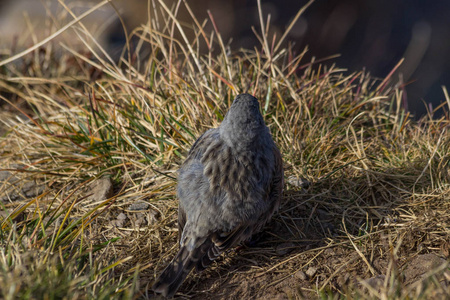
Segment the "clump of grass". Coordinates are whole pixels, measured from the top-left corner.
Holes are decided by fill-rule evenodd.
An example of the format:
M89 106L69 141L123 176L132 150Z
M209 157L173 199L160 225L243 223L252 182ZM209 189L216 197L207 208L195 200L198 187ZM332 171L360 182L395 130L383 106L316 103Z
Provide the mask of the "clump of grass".
M45 193L22 205L14 205L14 209L10 210L8 215L0 220L0 254L1 259L0 278L0 292L3 299L17 299L38 297L47 299L60 298L108 298L112 295L122 295L130 297L128 291L124 293L119 290L132 289L133 283L127 282L133 277L119 281L114 277L114 268L119 264L128 260L129 256L115 261L107 261L102 259L102 255L119 237L105 240L97 237L99 233L96 227L91 225L107 206L110 201L106 201L83 215L77 215L77 210L73 208L81 199L73 199L71 204L66 202L70 200L66 197L60 204L55 203L57 196L51 197ZM45 200L53 198L50 203Z
M434 283L445 270L429 276L412 287L403 284L399 273L412 256L447 251L450 218L448 197L450 190L448 97L440 109L446 110L443 118L433 119L431 114L416 122L401 108L405 95L401 87L396 87L391 77L379 80L364 72L350 74L339 68L304 59L305 52L296 53L276 37L269 36L269 25L261 15L261 29L254 29L262 45L258 48L228 51L217 27L210 34L192 14L193 28L182 25L176 17L177 8L188 3L180 2L172 10L159 0L153 4L150 22L131 32L124 53L117 63L109 58L106 51L87 42L85 49L75 50L63 43L60 47L50 42L10 63L3 61L0 76L1 99L17 109L20 117L3 119L4 134L0 141L1 169L24 182L31 180L44 187L42 192L32 197L2 201L3 217L1 225L2 263L0 286L5 298L25 298L29 296L99 298L149 296L148 286L176 251L176 225L175 172L190 146L202 132L219 124L236 94L249 91L261 100L265 120L283 154L287 184L283 204L256 248L231 253L202 274L190 277L180 291L193 297L246 298L285 294L292 298L317 297L421 298L436 290ZM103 199L91 199L91 184L107 174L114 184L113 196ZM357 281L381 274L387 276L385 289L368 291ZM85 42L90 35L81 27L66 27ZM5 194L12 183L4 180L0 185L0 195ZM305 279L295 279L299 270L312 275ZM144 201L144 210L131 209L132 205ZM448 286L440 284L439 294L448 293ZM309 187L300 187L298 178L309 183ZM276 249L281 244L290 250L282 253ZM190 40L186 37L189 30L195 37Z

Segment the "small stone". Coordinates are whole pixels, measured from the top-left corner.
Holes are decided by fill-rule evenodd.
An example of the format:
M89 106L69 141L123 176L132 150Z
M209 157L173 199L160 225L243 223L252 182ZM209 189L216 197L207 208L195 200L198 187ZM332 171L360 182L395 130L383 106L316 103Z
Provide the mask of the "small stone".
M111 222L111 226L112 225L116 227L123 227L124 223L124 220L112 220Z
M148 209L149 205L150 206L147 202L141 201L137 201L129 206L128 209L130 211L140 211Z
M147 222L145 218L143 217L139 217L141 218L137 218L134 223L136 227L142 227L147 225Z
M316 209L316 213L318 214L320 219L326 219L329 215L329 214L326 210L320 209Z
M313 267L311 267L306 271L306 275L310 278L312 278L317 272L317 268Z
M117 217L118 220L126 220L127 218L127 217L124 213L120 213Z
M378 290L383 286L385 279L385 275L379 275L372 277L364 281L368 284L368 285L377 290Z
M305 188L309 187L311 184L309 181L303 178L300 178L296 176L290 176L287 180L288 183L296 187Z
M45 186L41 185L38 184L34 181L30 182L26 182L23 186L22 189L22 193L25 194L26 197L31 198L35 197L43 193L45 188L43 187Z
M306 274L303 271L299 270L301 271L297 271L294 275L294 277L300 280L306 280L307 278Z
M339 276L337 279L337 284L341 287L342 287L348 284L349 278L350 278L350 274L346 272L344 276Z
M6 202L7 201L22 200L32 198L37 196L43 193L45 189L45 186L35 180L25 181L23 177L19 177L24 174L20 174L17 176L12 173L8 171L0 171L0 201Z
M286 255L287 254L292 251L295 247L295 245L293 243L289 242L287 243L283 243L277 246L276 249L276 254L280 256Z
M113 196L113 185L110 177L104 177L94 181L91 185L91 190L87 192L92 195L87 199L90 201L103 201Z
M446 260L433 253L419 255L414 258L408 262L405 266L403 273L405 277L405 283L408 285L420 280L428 272L430 272L446 263Z
M322 226L326 233L328 233L332 234L335 230L335 228L333 224L327 222L323 222L325 223L322 223Z
M331 248L328 248L324 250L324 254L328 256L332 256L335 255L335 251Z
M7 182L13 180L17 180L15 176L14 176L8 171L0 171L0 181L3 182Z
M148 212L147 219L148 224L154 224L158 222L157 215L158 217L158 212L154 210L152 210Z

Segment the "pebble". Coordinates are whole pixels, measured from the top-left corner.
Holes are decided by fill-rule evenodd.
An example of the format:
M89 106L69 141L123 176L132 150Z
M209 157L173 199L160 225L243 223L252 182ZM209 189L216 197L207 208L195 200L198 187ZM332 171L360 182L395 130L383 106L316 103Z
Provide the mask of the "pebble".
M295 278L302 280L306 280L307 278L306 274L302 271L300 271L302 270L298 271L294 274Z
M124 213L120 213L117 217L118 220L126 220L127 218L127 217Z
M128 209L130 211L140 211L148 209L149 205L150 206L147 202L141 201L137 201L129 206Z
M308 277L312 278L317 272L317 268L313 267L311 267L306 271L306 275L308 275Z
M279 244L276 248L276 254L280 256L286 255L287 254L291 252L295 247L294 243L293 243L287 242L289 243L285 243Z

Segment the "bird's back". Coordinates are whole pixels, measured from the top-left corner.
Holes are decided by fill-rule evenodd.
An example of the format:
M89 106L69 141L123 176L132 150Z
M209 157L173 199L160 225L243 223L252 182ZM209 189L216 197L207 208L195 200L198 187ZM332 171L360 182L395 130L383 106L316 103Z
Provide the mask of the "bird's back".
M277 159L277 149L272 140L265 140L259 145L254 145L258 150L237 151L228 146L221 136L218 129L211 129L198 139L191 150L187 159L180 169L177 194L180 200L180 208L187 216L187 221L191 220L196 222L196 227L205 227L196 229L201 234L207 234L215 230L225 232L230 231L244 222L251 224L259 220L261 216L268 211L273 211L270 207L276 205L269 192L274 179L277 175L276 165Z

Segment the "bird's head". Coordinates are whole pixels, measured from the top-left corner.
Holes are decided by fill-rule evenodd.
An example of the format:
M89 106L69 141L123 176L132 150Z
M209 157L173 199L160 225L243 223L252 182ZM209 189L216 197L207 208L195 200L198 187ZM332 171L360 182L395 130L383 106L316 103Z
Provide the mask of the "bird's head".
M230 146L235 146L239 145L243 146L247 146L254 142L263 131L267 129L262 116L260 112L260 108L258 100L250 94L241 94L236 97L224 119L220 126L220 134Z

